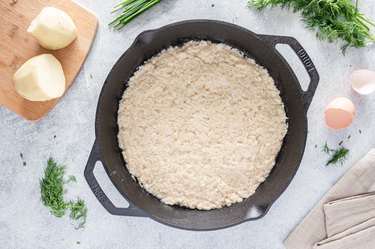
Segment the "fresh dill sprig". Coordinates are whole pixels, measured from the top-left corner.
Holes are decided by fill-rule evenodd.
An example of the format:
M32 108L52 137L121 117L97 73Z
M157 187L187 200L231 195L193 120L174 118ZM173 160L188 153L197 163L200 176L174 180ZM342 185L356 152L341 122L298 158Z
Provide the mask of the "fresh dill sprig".
M326 142L323 147L322 150L324 152L328 154L330 154L333 150L330 148L328 146L327 142Z
M71 212L70 214L70 218L74 220L80 220L80 223L76 226L76 230L77 229L83 228L86 222L87 214L87 209L83 200L79 198L78 198L76 202L70 201L68 205L67 204L67 208L69 208Z
M47 162L47 167L45 170L45 176L40 182L41 197L43 204L47 207L49 207L52 214L57 217L61 217L65 214L66 208L66 204L64 200L64 186L65 180L64 182L65 167L59 165L50 157Z
M162 0L126 0L115 6L113 11L112 12L122 11L121 12L117 18L111 22L109 24L110 27L120 30L121 29L128 23L134 19L136 17L156 4Z
M349 0L249 0L249 4L253 5L257 9L261 10L269 6L273 7L279 5L283 8L291 9L295 12L300 12L302 19L309 28L316 31L316 35L318 39L330 42L334 42L340 39L344 41L344 43L341 48L341 49L344 54L348 47L352 47L359 48L364 47L370 43L375 41L375 36L370 33L370 26L375 26L375 23L367 19L363 14L358 11L358 0L357 0L355 5Z
M72 175L69 175L68 178L67 182L66 180L67 183L72 182L77 183L76 177Z
M335 150L334 151L334 152L329 160L326 164L326 166L330 165L331 164L335 164L340 163L342 165L347 157L349 153L349 151L348 149L344 147L340 147L339 149Z
M87 216L87 209L83 200L79 198L75 201L68 201L64 200L64 195L66 192L64 185L69 182L76 182L76 178L73 176L69 176L68 180L64 180L65 170L65 166L58 165L53 158L49 158L47 162L47 166L45 170L44 178L40 180L40 184L41 198L44 205L49 208L51 213L56 217L60 217L64 216L67 210L70 209L70 218L74 220L80 220L79 224L76 227L76 229L83 228L86 222Z
M342 140L339 144L340 147L337 149L332 149L328 147L327 141L324 145L322 149L322 151L330 155L332 157L327 161L326 166L327 166L331 164L335 164L339 163L342 165L347 157L349 153L349 150L346 148L342 146L343 142Z

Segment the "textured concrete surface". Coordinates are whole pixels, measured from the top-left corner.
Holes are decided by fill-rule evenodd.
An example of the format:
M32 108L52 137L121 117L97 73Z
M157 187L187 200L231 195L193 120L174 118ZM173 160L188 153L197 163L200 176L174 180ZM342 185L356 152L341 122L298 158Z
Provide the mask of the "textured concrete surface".
M361 68L375 69L375 46L357 50L349 50L344 58L336 44L328 44L317 41L313 33L307 30L299 20L299 15L277 9L260 13L246 7L246 0L218 1L164 0L158 5L137 19L120 32L108 29L107 24L114 16L110 14L114 1L100 1L78 0L97 14L100 20L100 25L97 37L91 53L84 67L73 86L62 100L43 120L33 123L22 119L4 108L0 107L0 248L99 248L218 248L283 249L282 242L296 225L327 190L360 158L371 148L375 146L375 137L373 129L375 125L375 94L368 96L359 96L350 89L349 75L353 70ZM293 36L299 40L313 60L321 76L321 81L308 114L309 132L305 153L299 170L286 192L280 197L265 217L257 221L249 222L224 230L205 232L183 231L165 226L147 218L118 217L108 214L95 198L84 180L83 171L94 140L94 123L96 106L101 87L112 66L139 33L145 30L159 27L172 22L197 18L217 19L237 24L259 33ZM53 156L57 161L67 165L69 174L77 176L78 184L68 184L68 195L72 197L79 195L86 201L89 211L87 227L78 231L68 218L59 219L52 216L46 208L41 204L39 190L39 180L42 176L48 156ZM357 109L357 116L353 125L348 129L338 132L333 132L327 129L322 120L323 111L328 102L336 96L345 96L352 99ZM330 145L337 145L342 139L351 150L349 159L341 166L324 167L327 157L321 152L321 147L327 140ZM116 205L121 206L127 205L111 184L102 168L99 164L95 172L106 192ZM285 53L303 84L307 84L306 76L295 56ZM361 7L368 16L375 16L375 1L360 1ZM27 166L23 167L19 153L23 153ZM284 47L279 47L284 51L289 51Z

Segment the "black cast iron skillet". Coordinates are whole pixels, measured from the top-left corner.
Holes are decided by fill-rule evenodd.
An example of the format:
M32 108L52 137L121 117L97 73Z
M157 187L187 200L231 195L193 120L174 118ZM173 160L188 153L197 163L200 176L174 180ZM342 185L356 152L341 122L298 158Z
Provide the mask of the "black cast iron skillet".
M209 20L192 20L171 24L161 28L141 33L130 47L121 57L114 66L108 76L101 91L97 109L95 126L96 138L84 172L86 180L96 197L108 212L115 215L132 216L147 216L165 224L179 228L195 230L207 230L225 228L245 221L258 219L264 216L271 206L287 187L296 173L303 155L307 134L307 119L306 114L319 81L319 76L314 65L304 49L294 38L281 36L260 35L233 24ZM179 45L189 40L200 40L200 39L223 43L239 49L268 70L280 92L288 118L289 129L276 160L276 164L269 176L258 188L254 194L240 203L218 209L207 211L192 210L176 206L166 205L143 189L132 177L125 165L117 139L118 130L117 119L117 112L122 95L127 86L127 82L139 65L163 49L173 45ZM115 207L102 190L94 176L93 170L97 161L101 161L109 177L117 189L130 204L129 208L121 208ZM311 80L307 91L303 91L294 73L288 64L275 48L275 44L289 44L299 57L307 71Z

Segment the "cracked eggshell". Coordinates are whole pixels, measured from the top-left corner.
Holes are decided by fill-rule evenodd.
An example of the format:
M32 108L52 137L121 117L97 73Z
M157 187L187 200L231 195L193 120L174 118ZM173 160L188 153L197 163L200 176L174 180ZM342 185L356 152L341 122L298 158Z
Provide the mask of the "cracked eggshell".
M360 94L365 95L372 93L375 89L375 72L370 70L360 69L362 70L357 70L353 72L351 76L352 86L353 89Z
M331 101L327 107L324 113L325 119L325 121L328 127L332 129L337 130L343 129L351 125L355 116L355 107L351 100L348 99L343 97L339 97Z

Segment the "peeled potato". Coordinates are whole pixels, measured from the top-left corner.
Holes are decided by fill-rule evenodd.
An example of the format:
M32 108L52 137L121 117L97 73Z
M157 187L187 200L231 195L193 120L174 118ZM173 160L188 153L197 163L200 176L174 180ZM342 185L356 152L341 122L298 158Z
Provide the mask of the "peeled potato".
M27 31L29 33L34 37L43 48L51 50L55 50L63 48L67 46L76 39L77 35L77 30L75 25L73 21L68 14L61 10L51 7L45 7L35 19L31 23Z
M61 63L51 54L42 54L34 57L25 62L18 70L13 77L14 86L19 94L28 100L33 101L45 101L62 96L65 90L65 77Z

